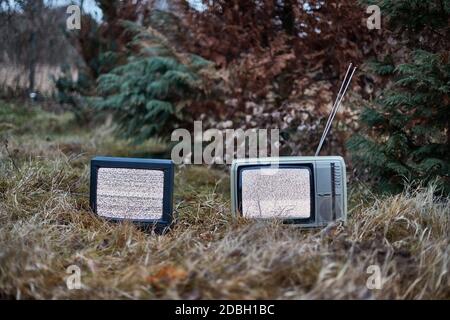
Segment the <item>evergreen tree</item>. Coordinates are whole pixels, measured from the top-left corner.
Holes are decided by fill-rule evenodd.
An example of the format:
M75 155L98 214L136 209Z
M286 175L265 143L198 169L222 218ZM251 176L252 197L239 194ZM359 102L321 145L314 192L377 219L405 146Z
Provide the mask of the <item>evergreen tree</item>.
M363 128L361 132L350 139L348 146L352 154L355 167L361 171L366 171L381 191L399 192L405 183L418 182L426 183L437 179L441 188L449 195L450 192L450 57L448 44L450 37L448 25L450 10L450 1L383 0L369 2L380 6L382 14L401 37L409 39L410 55L404 63L394 63L390 58L369 64L375 72L381 75L392 75L392 82L372 105L365 107L360 118Z
M102 97L97 97L92 100L94 107L113 111L116 119L125 136L139 142L152 136L159 135L169 132L178 126L188 112L184 113L183 109L191 103L204 97L204 90L201 71L211 64L198 56L178 53L163 35L150 27L146 30L130 22L125 22L128 30L136 34L129 46L133 48L138 47L138 51L131 54L126 63L113 69L108 73L101 75L98 80L97 93Z

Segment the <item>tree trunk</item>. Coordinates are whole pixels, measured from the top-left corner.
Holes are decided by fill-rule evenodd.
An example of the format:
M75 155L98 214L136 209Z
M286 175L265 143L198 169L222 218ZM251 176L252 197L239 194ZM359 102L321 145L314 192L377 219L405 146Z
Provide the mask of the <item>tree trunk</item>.
M33 31L30 33L29 44L30 51L29 54L29 86L28 90L30 94L31 93L34 92L35 86L36 61L36 33L37 32Z

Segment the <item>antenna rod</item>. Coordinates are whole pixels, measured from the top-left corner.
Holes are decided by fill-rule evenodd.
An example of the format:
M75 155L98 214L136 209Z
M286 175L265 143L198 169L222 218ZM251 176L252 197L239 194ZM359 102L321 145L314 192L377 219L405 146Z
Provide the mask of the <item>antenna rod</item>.
M348 81L345 88L343 93L341 95L338 103L334 109L332 110L331 119L329 123L326 127L324 132L323 141L323 143L331 127L331 124L334 119L335 115L337 114L337 110L338 110L349 85L352 77L355 71L356 71L356 66L353 70L352 74L350 76L347 80Z
M329 117L328 116L327 122L325 126L324 131L320 139L319 144L320 145L324 142L321 141L324 140L326 130L328 127L331 121L332 116L343 90L348 76L352 66L352 63L350 63L338 93L336 97L335 101L332 106ZM317 155L318 154L316 150L316 157ZM320 149L322 147L319 147L319 148Z
M316 151L315 156L318 156L326 137L331 127L331 125L343 99L348 88L352 78L357 68L355 67L354 67L352 72L348 79L347 78L348 73L352 65L353 64L350 64L338 94L335 102L333 106L329 117L325 128L323 134ZM341 91L345 84L345 88L341 94Z
M320 140L324 139L325 132L328 127L332 117L333 112L336 106L340 96L341 95L343 90L348 76L352 66L352 63L350 63L345 75L345 76L335 100L335 102L333 103L331 111L326 123L325 128Z

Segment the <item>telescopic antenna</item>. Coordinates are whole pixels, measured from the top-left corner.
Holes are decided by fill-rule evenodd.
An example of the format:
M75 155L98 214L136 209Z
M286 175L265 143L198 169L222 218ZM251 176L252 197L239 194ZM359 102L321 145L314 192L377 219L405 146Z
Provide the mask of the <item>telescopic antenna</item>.
M339 99L340 95L341 95L345 85L347 77L348 77L350 70L351 72L352 63L350 63L347 70L340 88L335 101L332 106L332 108L329 117L328 116L327 122L325 126L324 131L322 135L321 140L324 138L324 134L329 125L331 121L332 115Z
M323 133L316 151L315 156L318 156L327 135L331 127L332 123L348 88L352 78L357 68L355 66L349 76L349 73L353 64L350 63L339 91L335 101L333 105Z

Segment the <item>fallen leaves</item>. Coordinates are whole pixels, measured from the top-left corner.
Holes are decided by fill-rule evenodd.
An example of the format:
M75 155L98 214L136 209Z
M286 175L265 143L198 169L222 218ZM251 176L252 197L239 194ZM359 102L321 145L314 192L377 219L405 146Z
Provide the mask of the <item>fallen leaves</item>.
M146 278L146 282L152 286L152 287L161 289L184 280L188 277L188 272L183 268L179 266L175 266L170 264L168 264L161 267L154 273L150 275Z

